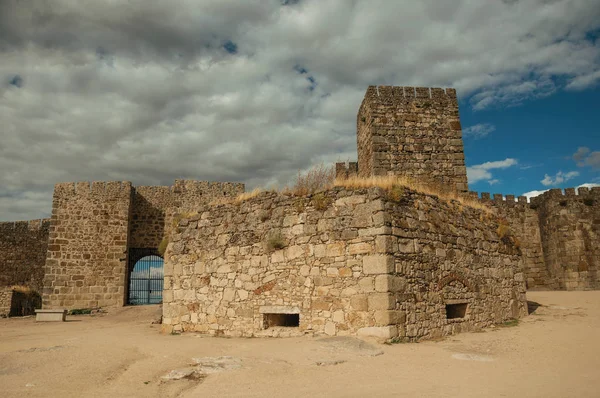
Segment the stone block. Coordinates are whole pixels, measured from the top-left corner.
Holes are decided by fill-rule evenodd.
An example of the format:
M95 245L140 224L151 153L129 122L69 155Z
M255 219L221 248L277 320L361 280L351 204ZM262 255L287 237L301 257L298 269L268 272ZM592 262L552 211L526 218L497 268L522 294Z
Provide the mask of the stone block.
M357 330L357 335L363 337L373 337L381 339L389 339L398 336L398 328L394 325L392 326L368 327L361 328Z
M394 271L394 257L390 255L385 255L380 254L376 255L372 255L363 257L363 273L367 275L378 274L384 274L389 273Z
M379 310L385 310L394 309L395 305L395 301L394 296L388 293L373 293L368 295L368 308L370 311Z
M358 311L367 311L368 309L368 303L367 296L363 294L353 296L350 300L350 304L353 310Z
M66 320L67 310L65 309L35 309L36 317L36 322L63 322Z
M399 324L403 324L405 321L405 315L403 312L394 310L378 310L380 311L375 311L374 316L376 325L383 326Z

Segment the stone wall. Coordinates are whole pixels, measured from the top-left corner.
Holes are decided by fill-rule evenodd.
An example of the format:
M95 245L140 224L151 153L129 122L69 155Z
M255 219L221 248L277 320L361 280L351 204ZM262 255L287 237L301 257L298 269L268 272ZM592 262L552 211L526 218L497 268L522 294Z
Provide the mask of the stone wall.
M23 285L30 287L41 292L44 276L44 267L48 242L50 219L45 219L39 220L0 223L0 286Z
M434 197L405 190L399 201L387 201L385 214L392 220L382 236L391 268L389 273L378 277L388 289L389 315L393 317L399 313L406 317L405 328L399 328L399 334L409 341L438 337L463 331L478 329L527 315L525 278L519 249L510 241L503 241L498 234L498 226L501 221L496 215ZM448 319L446 306L467 304L464 318Z
M179 232L173 236L166 253L163 313L163 331L189 331L240 336L277 335L284 333L308 333L334 335L367 334L390 338L398 335L410 341L486 326L526 314L525 287L520 258L515 249L499 241L493 221L480 221L482 213L474 209L459 210L437 199L405 190L399 198L390 199L389 194L378 188L350 191L336 188L313 196L296 198L264 193L239 205L227 205L199 208L198 214L181 222ZM298 328L266 327L278 314L299 315ZM446 303L468 304L466 317L462 319L446 319Z
M296 198L264 193L239 205L226 205L199 209L200 214L185 221L182 233L173 237L167 252L165 266L165 286L163 294L163 325L164 329L192 330L214 334L249 336L280 333L278 328L263 330L264 313L295 313L300 315L299 331L316 332L331 334L350 334L361 328L376 324L374 303L371 309L362 308L366 303L356 301L353 297L364 290L361 284L364 264L375 250L376 227L382 225L381 202L375 193L363 191L352 192L336 190L304 198ZM376 291L365 295L376 303ZM361 308L361 313L355 317L352 313L352 309Z
M130 182L117 182L86 182L57 184L54 191L50 232L44 279L43 300L43 308L88 308L124 305L127 264L127 256L129 224L132 196L132 187Z
M564 195L561 189L553 189L533 199L532 203L537 210L539 215L541 236L546 266L557 282L560 289L573 290L600 289L600 187L590 189L586 188L579 188L577 196L574 189L566 189Z
M357 122L358 171L360 176L365 177L376 175L400 175L414 178L422 182L430 183L457 191L463 192L467 191L467 180L458 104L455 89L376 86L369 86L358 113Z
M131 233L130 248L157 248L165 234L165 230L172 222L173 216L177 213L185 213L191 209L195 209L202 204L206 204L215 199L225 197L233 197L244 192L244 184L238 183L197 181L189 180L175 180L175 184L171 186L139 186L134 188L132 215L130 222Z
M509 233L513 234L516 238L522 254L527 290L551 290L558 289L558 283L547 268L544 258L544 252L541 237L538 213L527 200L526 196L519 196L515 202L515 195L510 195L494 194L493 196L486 192L481 193L481 199L476 192L470 192L470 197L479 200L483 203L497 210L498 214L506 223L509 227Z
M11 304L13 291L11 287L7 286L0 286L0 318L5 318L9 316L11 308Z
M20 289L14 289L8 286L9 287L0 287L0 318L11 316L21 316L34 315L37 308L41 308L41 298L38 292L33 290L18 288Z

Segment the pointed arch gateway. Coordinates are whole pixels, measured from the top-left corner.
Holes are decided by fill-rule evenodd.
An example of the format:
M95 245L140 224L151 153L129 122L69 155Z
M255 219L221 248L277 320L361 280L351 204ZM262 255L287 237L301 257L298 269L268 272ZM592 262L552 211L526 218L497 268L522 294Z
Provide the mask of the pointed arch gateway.
M137 305L158 304L162 303L163 288L164 280L164 261L156 249L130 249L129 254L129 269L128 292L127 303L130 305Z

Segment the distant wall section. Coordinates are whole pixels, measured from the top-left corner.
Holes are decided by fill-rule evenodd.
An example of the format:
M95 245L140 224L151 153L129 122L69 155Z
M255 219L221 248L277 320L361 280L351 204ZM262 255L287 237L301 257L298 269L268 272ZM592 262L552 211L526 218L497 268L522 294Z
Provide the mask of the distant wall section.
M566 189L564 195L561 189L553 189L533 199L532 203L538 212L540 224L541 239L543 246L545 263L551 274L557 281L560 289L575 290L600 289L600 187L591 189L579 187L577 196L574 188Z
M0 223L0 286L24 285L39 291L43 288L44 268L49 235L50 219L40 219L36 220Z
M130 247L135 248L157 248L166 233L165 229L172 224L174 215L191 211L216 199L236 196L244 191L244 184L238 183L197 181L193 180L176 180L174 186L139 186L134 188L132 211L130 223L131 232Z

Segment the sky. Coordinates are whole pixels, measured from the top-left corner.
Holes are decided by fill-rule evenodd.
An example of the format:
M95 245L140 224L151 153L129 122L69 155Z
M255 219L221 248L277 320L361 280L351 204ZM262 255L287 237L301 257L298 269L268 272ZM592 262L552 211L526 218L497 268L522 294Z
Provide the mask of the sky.
M600 7L597 0L426 0L418 1L382 0L170 0L93 0L0 0L0 221L23 220L50 216L54 183L72 181L130 181L135 185L172 185L175 178L246 183L246 189L281 187L292 183L296 174L317 164L356 160L356 113L369 84L457 88L470 191L532 196L546 189L600 184Z

